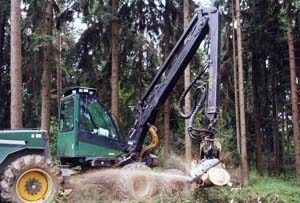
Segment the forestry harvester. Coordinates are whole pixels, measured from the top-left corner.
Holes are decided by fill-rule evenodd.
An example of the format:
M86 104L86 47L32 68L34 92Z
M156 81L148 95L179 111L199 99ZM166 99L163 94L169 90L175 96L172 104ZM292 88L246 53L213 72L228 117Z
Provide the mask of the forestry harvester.
M158 165L158 158L150 152L158 143L158 136L153 124L157 114L186 68L202 42L204 42L206 57L205 65L201 66L190 86L179 99L179 105L180 115L190 121L187 130L193 142L199 144L205 142L201 149L201 162L192 171L191 175L194 180L198 180L211 168L218 164L219 152L214 143L215 127L218 112L220 67L220 33L219 24L220 18L217 8L205 8L201 7L196 10L187 29L182 35L156 75L145 93L138 103L136 109L136 119L125 143L121 142L119 133L109 112L98 99L96 89L83 87L70 88L62 95L59 118L59 130L57 138L57 157L63 166L80 166L85 169L89 168L120 167L131 165L141 166L141 162L146 166L152 167ZM2 201L34 203L52 200L60 190L62 181L61 171L57 165L50 161L47 136L47 132L42 130L31 130L8 130L0 131L0 158L1 192ZM182 110L182 102L188 91L193 90L194 94L192 111L186 115ZM202 125L206 128L196 128L194 124L195 117L198 112L202 113ZM152 141L150 145L144 146L144 141L149 132ZM206 79L206 83L198 84Z

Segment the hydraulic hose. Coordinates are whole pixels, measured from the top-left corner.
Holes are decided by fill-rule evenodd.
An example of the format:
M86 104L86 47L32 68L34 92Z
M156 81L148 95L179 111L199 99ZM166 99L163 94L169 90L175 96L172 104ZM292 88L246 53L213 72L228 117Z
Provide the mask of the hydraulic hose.
M192 112L189 120L188 129L187 129L190 136L193 142L198 144L202 141L204 137L212 133L210 130L206 129L199 128L195 128L193 125L195 118L195 117L200 110L204 105L204 100L205 102L206 96L207 84L204 84L204 85L198 88L195 95L198 97L196 98L198 98L200 94L200 98L197 103L197 104Z
M156 127L152 126L150 126L148 130L149 133L151 137L151 143L148 145L144 147L143 148L141 152L141 155L140 156L142 160L144 156L146 152L147 152L153 149L158 146L159 142L159 137L158 139L157 131Z
M206 64L201 71L199 71L195 78L192 81L188 88L184 90L184 91L181 95L177 103L178 108L178 112L181 117L185 119L186 119L190 118L196 107L197 103L197 99L195 96L193 99L192 107L192 111L189 113L184 112L183 108L184 104L183 103L185 98L187 94L195 84L202 76L204 74L208 67L208 64Z

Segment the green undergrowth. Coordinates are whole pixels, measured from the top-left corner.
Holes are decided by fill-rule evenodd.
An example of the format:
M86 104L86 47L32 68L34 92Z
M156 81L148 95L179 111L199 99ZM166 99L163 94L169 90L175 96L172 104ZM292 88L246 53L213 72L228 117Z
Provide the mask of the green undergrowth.
M291 180L280 178L260 177L251 174L251 182L249 186L243 188L219 187L204 188L194 192L193 197L193 202L219 202L252 203L256 202L269 203L285 203L300 202L300 189L299 185L295 180ZM190 197L188 201L190 201Z
M290 179L278 178L264 177L260 177L253 175L251 177L251 181L250 185L239 190L231 191L235 189L227 188L216 188L216 192L223 194L225 198L230 200L232 199L236 202L258 202L254 200L258 200L258 199L262 202L277 202L283 203L300 202L300 185L294 180Z

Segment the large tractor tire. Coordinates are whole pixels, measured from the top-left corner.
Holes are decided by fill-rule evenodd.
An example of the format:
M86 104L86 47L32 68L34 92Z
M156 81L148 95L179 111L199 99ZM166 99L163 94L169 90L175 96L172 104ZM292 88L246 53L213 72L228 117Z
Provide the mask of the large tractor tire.
M38 155L27 155L17 159L8 166L4 172L3 178L1 182L1 195L2 199L9 202L18 203L37 203L48 202L55 199L58 195L61 189L61 185L63 180L61 173L58 167L54 165L51 161L42 156Z

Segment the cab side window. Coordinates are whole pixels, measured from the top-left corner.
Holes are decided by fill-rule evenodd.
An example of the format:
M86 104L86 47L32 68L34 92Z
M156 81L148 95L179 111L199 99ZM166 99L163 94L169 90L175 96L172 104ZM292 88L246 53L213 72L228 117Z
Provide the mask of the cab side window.
M60 130L61 132L65 132L73 130L74 126L74 101L72 97L71 99L67 99L63 101L61 105L60 122Z

